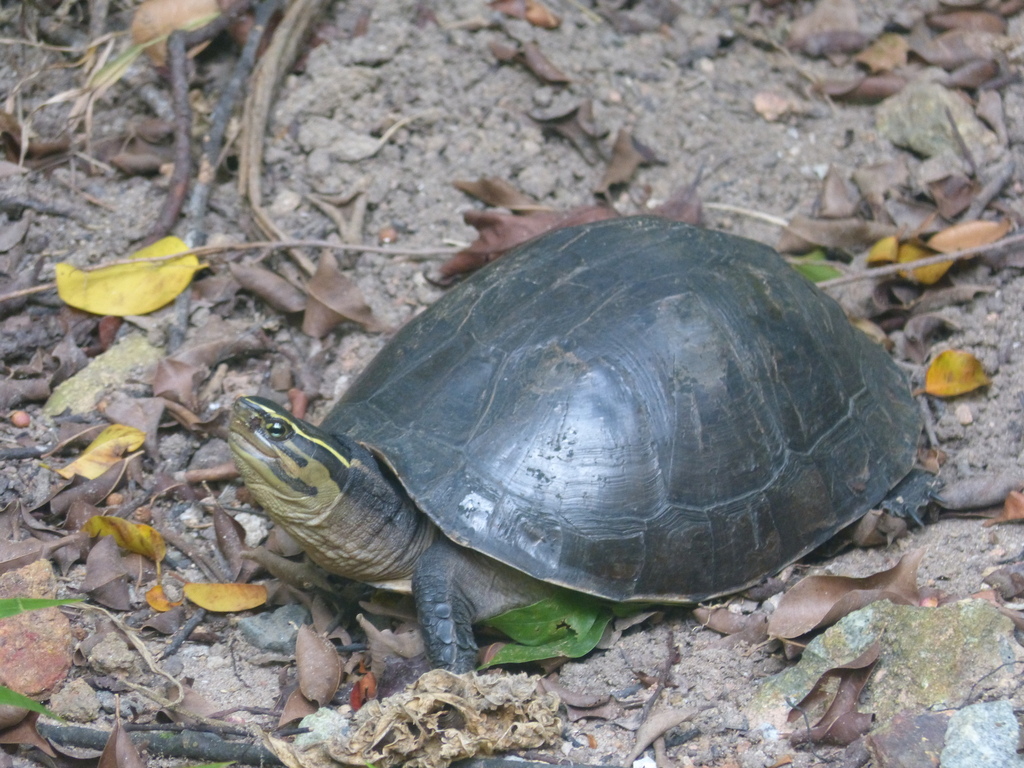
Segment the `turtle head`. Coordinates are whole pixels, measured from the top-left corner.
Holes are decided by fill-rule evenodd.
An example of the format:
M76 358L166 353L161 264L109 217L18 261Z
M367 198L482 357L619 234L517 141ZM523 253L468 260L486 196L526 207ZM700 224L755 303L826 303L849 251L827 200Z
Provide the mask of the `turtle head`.
M257 397L241 397L234 403L230 424L229 444L242 477L253 496L274 520L285 524L315 524L338 501L353 461L341 442L309 423L293 416L272 401Z
M417 556L433 537L432 525L418 512L395 481L385 476L371 453L353 440L328 433L292 415L273 402L260 397L241 397L234 402L229 428L229 444L240 474L256 502L301 545L310 558L328 570L361 581L378 581L407 577Z

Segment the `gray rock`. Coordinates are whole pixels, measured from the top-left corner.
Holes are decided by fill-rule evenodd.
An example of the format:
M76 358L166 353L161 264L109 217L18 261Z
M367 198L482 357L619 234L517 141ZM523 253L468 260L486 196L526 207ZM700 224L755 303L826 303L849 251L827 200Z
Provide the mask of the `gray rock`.
M267 652L283 654L294 654L298 627L309 620L309 613L305 607L293 603L272 611L241 619L238 624L243 637L252 645Z
M878 664L861 697L860 711L876 714L876 727L882 727L902 710L919 711L931 708L956 708L972 694L1007 695L1015 685L1012 661L1024 661L1024 650L1014 640L1012 623L991 605L979 600L967 600L934 608L924 608L879 601L849 615L810 642L797 665L764 681L747 710L754 727L772 726L784 734L793 729L785 722L792 703L801 701L826 671L851 663L877 641L881 645ZM984 690L970 690L977 680L985 680Z
M985 127L964 100L937 82L916 82L909 85L899 93L887 99L877 107L876 120L879 132L896 145L908 148L926 157L949 153L959 156L962 152L952 127L951 120L977 163L982 163L993 159L1001 153L996 135Z
M941 753L940 768L1024 768L1024 758L1017 754L1017 748L1020 728L1011 703L1005 700L971 705L954 713L950 719L945 738L945 746Z

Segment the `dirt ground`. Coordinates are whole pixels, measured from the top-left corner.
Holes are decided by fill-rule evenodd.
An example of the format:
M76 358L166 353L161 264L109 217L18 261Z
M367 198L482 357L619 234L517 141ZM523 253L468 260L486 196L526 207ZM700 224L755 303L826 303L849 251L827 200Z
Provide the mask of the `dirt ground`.
M705 225L776 245L780 228L743 210L784 218L811 213L829 165L848 177L853 170L901 156L913 170L921 159L894 146L875 129L875 106L827 102L811 88L812 79L836 73L836 64L760 44L749 33L754 12L748 3L694 0L670 24L637 33L620 33L605 19L572 0L551 0L563 24L549 31L496 14L481 2L379 0L374 3L334 2L319 25L320 44L308 52L301 72L289 76L274 108L265 151L264 196L274 222L292 238L339 239L337 225L306 198L364 191L368 202L361 238L372 245L390 228L396 247L421 248L466 244L476 237L461 213L478 205L451 184L488 175L508 181L544 205L560 209L591 203L605 163L590 163L567 140L546 134L527 114L551 114L589 98L605 151L619 129L627 128L662 161L639 169L632 182L610 200L622 214L642 212L703 175L699 188ZM614 648L562 667L561 685L585 692L625 691L638 681L637 672L655 676L671 645L680 650L663 703L698 710L692 721L668 732L668 754L680 766L770 767L791 756L793 766L810 766L841 755L840 748L799 749L751 731L743 711L760 679L783 668L779 654L764 646L723 648L683 610L672 610L659 622L629 630ZM925 399L942 451L948 454L943 481L1020 470L1024 433L1024 277L1017 268L976 263L956 268L951 281L985 288L969 302L939 309L955 330L936 347L970 350L981 360L993 383L980 391L951 400ZM70 164L0 180L0 198L29 198L59 207L64 215L34 212L25 247L43 258L40 280L49 279L56 261L88 266L128 253L149 229L167 192L162 178L95 172L78 156ZM976 519L943 519L886 548L850 551L814 566L831 574L866 575L890 566L909 549L927 547L920 580L955 596L977 593L987 572L1024 551L1024 529L1018 526L983 528ZM312 421L317 421L388 338L348 322L319 340L304 335L293 320L240 293L223 322L205 305L193 310L189 334L202 334L216 320L237 330L260 328L303 365L292 377L313 386ZM41 107L43 101L78 84L79 72L52 68L53 53L19 44L19 2L0 2L0 95L32 119L40 137L60 132L68 105ZM200 693L222 705L274 706L280 666L255 664L230 620L213 624L229 641L208 645L187 643L172 661ZM443 293L430 280L445 258L358 252L340 259L383 325L395 329ZM152 114L167 86L143 59L94 106L92 137L120 136L133 121ZM579 763L621 765L634 735L614 722L591 719L568 724L564 743L547 754ZM230 362L206 402L207 415L267 386L269 371L282 357L271 354ZM1017 81L1001 89L1017 173L998 199L1018 222L1024 217L1024 89ZM212 241L258 239L231 178L225 174L215 187L206 229ZM0 469L0 502L21 498L29 508L45 499L54 477L31 460L5 462ZM571 79L566 85L544 85L521 65L497 63L488 44L536 41L550 61ZM871 38L892 24L911 25L935 4L921 1L869 0L858 4L861 31ZM227 45L199 56L192 102L207 112L235 55ZM204 442L176 427L163 431L159 455L146 458L147 472L184 470ZM29 402L30 428L0 424L3 445L53 442L53 421ZM168 520L207 547L213 536L206 507L195 506L182 521L178 505ZM780 94L797 106L794 112L772 123L754 111L755 94ZM363 142L402 118L408 120L373 157L352 162L344 158ZM142 332L160 344L173 310L168 308L140 323L128 322L120 333ZM759 9L770 38L811 4L794 3L779 11ZM1009 67L1019 73L1024 16L1010 20ZM26 362L25 346L5 349L4 366ZM52 293L29 306L38 318L57 305ZM234 506L234 486L216 485L222 504ZM65 587L72 592L82 576L80 564L69 572ZM902 360L919 387L925 366ZM128 382L127 391L146 394L145 383ZM365 35L349 34L368 13ZM276 253L267 263L284 264L288 256ZM427 6L433 18L418 26Z

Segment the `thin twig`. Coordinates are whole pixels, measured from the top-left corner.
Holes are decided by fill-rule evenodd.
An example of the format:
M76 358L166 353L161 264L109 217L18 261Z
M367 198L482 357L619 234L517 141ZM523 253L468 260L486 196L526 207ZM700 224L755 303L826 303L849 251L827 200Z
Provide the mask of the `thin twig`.
M779 227L787 227L790 222L783 218L764 212L728 204L710 202L712 203L703 203L703 207L707 209L716 210L737 214L760 220Z
M284 241L266 241L251 243L224 244L199 247L164 256L120 260L90 267L80 268L81 272L91 272L108 267L151 262L160 262L192 255L201 257L229 251L242 251L268 249L316 248L343 252L350 251L359 251L386 254L398 256L412 256L417 257L454 254L461 249L452 247L418 248L408 248L393 246L378 246L356 243L336 243L318 240L286 240ZM0 295L0 303L13 299L53 290L57 285L53 282Z
M1024 243L1024 232L990 243L946 254L940 254L911 262L889 265L870 269L846 275L817 283L818 288L825 289L862 280L893 276L900 273L938 264L963 260L997 249Z

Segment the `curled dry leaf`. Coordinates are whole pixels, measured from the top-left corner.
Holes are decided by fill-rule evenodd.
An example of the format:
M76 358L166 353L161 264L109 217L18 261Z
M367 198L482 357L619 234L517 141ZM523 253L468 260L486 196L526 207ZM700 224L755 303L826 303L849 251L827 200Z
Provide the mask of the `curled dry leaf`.
M133 41L136 45L148 45L146 51L155 65L162 66L167 62L166 38L175 30L196 28L212 20L221 13L218 0L146 0L135 9L131 25L131 33Z
M119 715L115 720L114 726L99 758L98 768L145 768L146 764L141 758L137 748L121 724Z
M908 81L901 76L889 73L886 74L865 76L849 80L829 80L819 84L818 89L824 94L841 101L860 104L874 104L902 91Z
M504 44L493 40L489 45L492 53L498 61L505 63L518 63L523 65L535 76L544 83L556 85L568 84L572 80L551 62L541 51L537 44L530 42L524 43L520 46Z
M166 594L161 585L156 585L146 592L145 597L147 604L156 611L161 613L165 613L183 604L183 600L171 600Z
M970 353L959 350L946 350L938 355L929 366L926 372L924 391L931 395L942 397L952 397L974 391L991 383L980 362Z
M853 217L856 211L859 200L853 195L847 182L834 166L830 165L822 184L821 190L815 207L819 216L828 219L840 219Z
M870 727L873 719L873 715L857 712L857 704L861 691L868 681L881 652L881 643L877 640L860 656L852 662L826 671L808 694L790 714L790 722L797 721L812 701L823 698L826 685L833 677L839 681L833 698L824 714L813 727L792 733L788 739L794 744L810 742L846 746L865 734Z
M952 71L974 60L991 58L995 49L996 37L990 33L959 29L954 29L929 39L911 38L911 50L929 64L939 67L948 71Z
M546 29L556 29L561 23L560 18L538 0L491 0L490 5L494 10L514 18L522 19L535 26Z
M899 604L917 604L920 599L915 576L925 552L923 548L906 553L893 568L864 578L824 575L813 575L802 580L785 594L769 621L769 634L775 637L792 639L818 628L833 624L841 618L877 600L887 599Z
M941 339L949 332L956 329L950 321L941 315L930 313L916 314L908 320L904 327L904 344L902 350L905 356L917 364L923 363L927 358L930 347L936 341Z
M697 714L697 710L692 708L672 709L662 710L648 717L636 731L635 744L633 749L624 761L628 765L632 765L641 754L658 738L662 736L671 729L692 718Z
M1024 489L1024 470L1015 470L998 474L989 474L961 479L943 488L941 493L936 496L937 503L945 509L959 511L986 508L1001 504L1010 493Z
M1024 520L1024 495L1018 491L1011 491L1007 496L999 516L990 519L983 522L983 527L990 527L996 525L1013 522L1018 523Z
M370 332L384 331L384 326L376 317L355 282L340 272L334 253L325 253L320 258L316 273L306 286L309 296L303 321L302 332L319 339L341 322L348 320L361 324Z
M55 470L60 476L69 479L77 475L92 480L98 478L119 462L126 453L136 450L142 446L145 439L145 433L132 427L115 424L103 430L87 447L79 457L65 467Z
M953 219L967 209L975 199L979 188L977 182L960 173L953 173L942 178L928 183L928 191L935 203L940 215L947 219Z
M465 222L478 229L478 237L474 242L443 264L440 268L441 282L446 283L456 276L473 271L502 255L512 248L550 230L617 217L617 213L613 209L601 206L588 206L564 212L541 211L522 216L491 210L480 211L470 210L463 214Z
M628 183L638 168L643 165L650 165L659 162L653 152L634 138L629 131L622 129L618 133L613 147L611 159L599 184L593 191L599 195L608 195L612 186Z
M854 250L865 247L884 237L895 234L895 227L885 223L854 218L822 220L796 215L780 235L778 250L785 253L805 253L817 246Z
M935 29L944 31L953 29L968 30L998 34L1005 34L1007 30L1007 19L997 13L982 9L966 9L929 14L926 18L928 25Z
M307 624L303 624L299 629L296 642L296 661L298 672L299 689L306 698L322 707L329 703L334 696L340 683L342 674L342 664L333 644Z
M902 270L898 273L902 277L913 280L924 285L931 285L941 280L952 266L952 262L940 262L940 263L909 270ZM899 245L896 262L909 264L936 255L934 250L915 242L904 242Z
M228 265L231 274L243 288L261 298L279 312L292 313L302 311L306 305L306 297L304 293L280 276L261 266L232 263Z
M531 112L528 116L539 125L546 134L556 134L568 140L577 150L588 164L594 165L600 160L600 153L596 145L597 140L607 133L598 129L594 121L592 100L587 99L568 109L545 115Z
M91 536L112 536L117 544L124 549L144 556L156 563L159 572L160 563L166 555L166 545L162 536L157 530L147 525L131 522L122 518L110 516L95 516L87 521L82 530Z
M456 180L453 184L456 188L490 206L504 208L514 212L521 211L534 211L541 207L534 199L514 187L506 181L497 177L482 177L477 180Z
M865 66L871 73L888 72L906 65L909 48L909 43L904 36L892 33L884 33L856 56L855 61Z
M999 64L995 60L983 59L975 59L967 62L953 70L942 82L947 88L962 89L975 89L995 78L1000 72Z
M818 0L810 12L792 23L787 45L792 49L801 51L810 56L823 56L835 53L851 53L862 49L868 40L860 33L857 4L854 0Z

